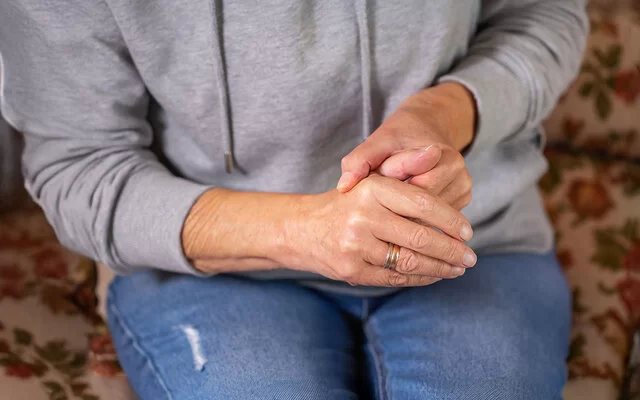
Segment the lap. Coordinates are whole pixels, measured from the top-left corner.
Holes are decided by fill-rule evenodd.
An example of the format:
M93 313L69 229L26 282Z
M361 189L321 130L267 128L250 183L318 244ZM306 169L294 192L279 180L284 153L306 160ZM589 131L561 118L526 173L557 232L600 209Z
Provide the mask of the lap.
M565 360L567 355L570 326L570 295L562 272L553 255L506 254L480 257L476 266L460 278L438 282L431 286L402 291L381 304L366 321L366 331L370 342L372 373L378 376L378 398L437 399L490 399L507 398L530 399L560 399L566 375Z
M120 360L134 388L143 399L204 399L211 398L240 399L357 399L361 341L352 321L362 317L371 376L379 399L485 399L516 398L520 399L559 398L564 380L570 321L569 293L562 272L552 256L518 254L512 255L480 256L477 265L462 277L421 288L406 289L386 298L379 299L324 295L290 282L259 281L223 276L205 279L154 272L140 273L113 281L109 297L109 321ZM348 319L340 306L353 315Z
M300 287L294 283L257 281L223 276L205 279L152 272L146 272L115 280L109 290L109 321L120 360L134 388L143 399L206 399L210 398L239 399L356 399L352 385L356 371L350 327L337 307L314 291Z

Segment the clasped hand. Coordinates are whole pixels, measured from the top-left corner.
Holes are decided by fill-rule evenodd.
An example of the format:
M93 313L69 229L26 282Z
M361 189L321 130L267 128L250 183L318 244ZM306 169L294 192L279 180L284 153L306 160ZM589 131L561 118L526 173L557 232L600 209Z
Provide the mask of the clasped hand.
M461 85L453 83L437 86L410 97L364 142L342 160L343 173L337 190L313 197L305 227L297 235L313 237L316 241L313 270L333 279L346 281L355 285L382 286L418 286L427 285L444 278L456 278L477 262L476 254L464 243L472 238L472 229L468 221L459 211L470 202L472 182L460 151L472 141L475 113L473 99ZM394 270L383 269L388 253L389 243L400 245L399 258ZM293 265L304 260L289 260Z

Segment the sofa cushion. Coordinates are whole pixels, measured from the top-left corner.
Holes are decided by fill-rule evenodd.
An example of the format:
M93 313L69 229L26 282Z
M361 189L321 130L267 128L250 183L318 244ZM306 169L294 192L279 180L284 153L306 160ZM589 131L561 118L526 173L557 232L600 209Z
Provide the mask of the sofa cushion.
M103 399L124 400L134 398L126 380L118 376L119 369L112 350L108 343L108 335L100 335L104 330L101 319L97 314L94 290L95 268L91 261L66 250L60 246L42 213L36 206L31 207L0 216L0 399L58 400L71 399L92 400ZM89 365L102 374L91 374ZM89 338L91 338L91 352L89 352Z
M573 292L574 310L571 349L569 361L569 381L565 390L565 399L617 399L622 382L632 334L640 321L640 165L628 162L601 161L582 155L554 152L548 152L550 170L540 183L549 213L557 232L557 252Z
M628 6L607 10L597 7L590 7L591 32L580 75L561 98L557 107L544 124L551 145L561 145L587 149L621 156L640 158L640 44L640 9Z

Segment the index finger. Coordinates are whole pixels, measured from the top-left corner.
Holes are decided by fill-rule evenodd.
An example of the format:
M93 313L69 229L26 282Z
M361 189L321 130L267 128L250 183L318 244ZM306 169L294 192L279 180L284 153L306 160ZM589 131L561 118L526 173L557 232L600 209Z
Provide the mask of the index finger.
M453 208L438 196L431 195L424 190L416 186L393 179L383 179L375 192L375 196L379 203L398 215L414 219L422 223L439 229L451 237L465 241L471 240L473 233L471 225L463 214Z

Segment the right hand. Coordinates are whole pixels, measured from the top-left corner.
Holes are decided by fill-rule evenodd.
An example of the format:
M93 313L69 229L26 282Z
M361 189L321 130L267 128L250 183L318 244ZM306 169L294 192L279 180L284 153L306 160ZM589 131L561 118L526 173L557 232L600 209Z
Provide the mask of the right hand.
M376 172L383 176L394 178L408 182L425 190L429 193L440 198L457 210L461 210L469 204L471 200L472 179L467 169L463 156L456 150L448 146L435 145L425 149L406 150L395 154L386 159L379 167Z
M421 286L430 284L443 278L454 278L463 274L465 269L474 265L477 258L471 249L464 243L460 233L471 226L463 215L440 199L415 186L394 179L373 174L363 180L347 193L339 193L335 190L317 195L310 195L302 200L300 216L287 224L284 237L285 245L277 261L290 268L315 272L332 279L346 281L353 285L380 286ZM395 271L383 269L389 243L395 243L401 247L399 260ZM437 228L445 233L439 232L431 227Z

